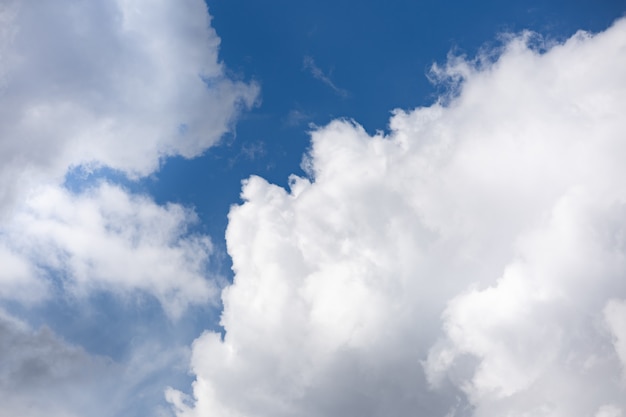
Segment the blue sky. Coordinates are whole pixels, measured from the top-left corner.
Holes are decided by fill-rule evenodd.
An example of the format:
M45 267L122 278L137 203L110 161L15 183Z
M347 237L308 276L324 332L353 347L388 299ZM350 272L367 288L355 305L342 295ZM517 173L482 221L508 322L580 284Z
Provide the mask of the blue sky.
M235 127L235 138L227 135L222 146L210 149L205 157L189 161L177 159L167 161L149 190L164 200L187 201L182 191L194 196L191 201L204 211L195 200L206 194L208 200L201 205L210 208L218 201L223 214L237 200L240 180L252 174L261 175L274 183L286 185L288 176L293 173L301 174L301 157L309 145L308 124L324 125L334 118L355 119L370 132L387 129L390 112L396 108L408 109L433 103L437 96L437 90L426 76L433 62L444 62L449 52L473 55L483 46L498 44L498 35L527 29L558 39L566 39L578 30L601 31L622 14L623 2L511 2L507 3L421 2L367 3L356 6L351 2L318 2L307 4L280 2L268 4L228 1L209 3L213 26L221 37L220 56L235 77L258 82L261 87L260 104L240 117ZM304 63L308 56L338 87L347 92L346 98L314 77ZM179 175L203 179L190 183L178 180ZM206 189L223 191L224 201ZM220 213L218 221L225 228L225 216ZM200 189L186 191L198 183Z
M240 181L250 175L260 175L272 182L285 186L290 174L303 174L300 166L302 157L309 146L309 124L323 125L335 118L355 119L370 132L387 129L390 112L396 108L408 109L430 104L437 99L438 90L428 79L427 75L433 63L445 62L448 53L475 55L479 48L497 44L500 34L531 30L554 39L563 40L580 30L601 31L623 14L624 4L616 1L592 2L480 2L476 4L461 2L414 2L400 1L387 4L370 2L356 6L350 1L301 4L286 1L263 4L255 2L218 1L208 4L213 26L221 38L220 56L234 77L258 82L261 87L260 104L244 114L237 121L234 132L224 137L222 146L209 149L205 156L193 160L169 159L151 182L145 184L158 200L189 202L212 219L206 226L217 235L226 227L226 215L230 206L238 201ZM303 62L312 57L316 66L348 95L343 96L315 77ZM197 181L180 181L180 176Z
M626 190L622 184L626 126L620 114L626 104L625 1L408 2L170 1L61 1L54 3L0 0L0 144L0 405L0 416L330 416L375 415L480 416L524 415L617 417L625 414L626 324Z

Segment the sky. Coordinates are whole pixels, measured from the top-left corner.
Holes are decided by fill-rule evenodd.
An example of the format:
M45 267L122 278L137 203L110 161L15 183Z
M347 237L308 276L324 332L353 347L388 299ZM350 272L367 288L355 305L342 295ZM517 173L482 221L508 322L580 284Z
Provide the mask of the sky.
M405 416L436 417L626 417L626 117L626 1L618 0L474 2L321 0L314 2L231 0L0 0L0 417L286 417Z

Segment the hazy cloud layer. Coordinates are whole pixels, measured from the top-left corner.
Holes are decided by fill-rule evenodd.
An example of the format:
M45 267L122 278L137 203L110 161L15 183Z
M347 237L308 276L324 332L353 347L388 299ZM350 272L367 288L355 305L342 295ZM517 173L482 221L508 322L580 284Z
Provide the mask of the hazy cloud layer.
M61 0L56 2L9 0L0 4L0 95L0 206L12 200L14 192L42 178L62 178L68 167L82 164L90 167L107 166L134 176L148 175L158 168L160 159L170 155L196 156L215 143L229 128L240 107L252 105L257 93L257 87L228 79L218 58L219 39L210 26L210 19L204 1L138 0L92 1Z
M597 36L581 33L541 54L527 45L538 41L527 33L510 39L495 62L485 57L472 61L453 59L435 71L440 80L453 86L446 106L439 104L407 112L398 110L390 121L391 134L370 136L356 123L338 120L312 133L312 149L306 164L314 180L293 177L290 192L253 176L243 186L244 204L231 209L227 240L235 274L234 284L223 291L225 337L209 331L194 342L191 369L196 375L192 399L173 389L166 394L180 416L485 416L617 416L626 413L624 308L626 296L626 150L624 109L626 105L626 21L621 21Z
M82 350L68 345L56 337L46 327L34 332L25 324L0 311L0 350L2 354L2 365L0 369L0 417L21 416L25 417L46 415L51 416L78 416L87 411L96 404L103 408L106 404L97 400L98 396L111 398L115 387L112 375L118 371L112 364L101 358L92 358ZM107 407L109 412L113 411L115 405L111 404ZM75 395L79 389L81 395Z
M2 355L0 366L0 417L79 417L88 416L97 417L120 416L171 416L170 412L163 405L162 394L164 385L163 370L167 369L170 382L172 377L171 370L181 366L189 356L185 349L158 346L149 344L138 344L133 355L120 364L104 357L91 355L80 347L67 343L46 327L35 330L0 309L0 351Z

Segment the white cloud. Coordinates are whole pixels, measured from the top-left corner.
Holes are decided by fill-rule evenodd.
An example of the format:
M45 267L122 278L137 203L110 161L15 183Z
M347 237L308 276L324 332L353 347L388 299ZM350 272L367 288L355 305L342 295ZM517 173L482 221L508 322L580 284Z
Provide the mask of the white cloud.
M626 381L626 300L619 301L617 300L610 300L607 304L604 310L605 319L614 338L614 344L616 352L621 361L625 373L624 375Z
M124 294L136 289L154 294L173 317L179 315L187 304L210 301L215 290L207 281L205 264L212 248L207 237L185 235L184 229L195 220L192 212L177 205L158 206L147 198L129 195L125 190L104 184L84 195L73 195L59 186L68 171L78 166L88 170L103 166L122 171L130 177L145 176L157 170L161 159L175 154L194 158L216 142L228 129L241 108L253 105L259 87L230 79L218 57L219 38L211 27L206 4L201 0L179 2L168 0L63 1L57 2L10 0L0 4L0 227L0 260L2 264L0 297L32 302L44 299L50 270L59 273L66 287L78 293L104 289Z
M149 198L104 182L75 195L60 185L71 168L93 169L107 167L134 178L152 174L167 156L197 157L229 130L241 109L254 105L259 87L230 78L218 57L219 39L212 28L205 1L143 0L45 1L9 0L0 2L0 300L16 301L29 315L28 307L53 295L84 298L103 290L122 297L148 293L157 299L171 318L179 317L188 305L214 302L218 285L206 267L213 250L209 238L189 231L197 219L193 211L176 204L159 205ZM158 347L144 350L133 340L127 348L139 357L119 366L70 346L45 329L33 332L24 325L18 330L0 315L0 416L146 415L149 410L131 413L140 393L136 385L152 385L158 372L173 374L172 365L181 356ZM161 385L149 395L162 394ZM141 397L148 404L154 398Z
M77 195L57 186L47 186L36 190L19 209L3 231L5 239L22 258L14 262L23 276L12 275L13 279L26 286L30 280L35 288L43 281L32 273L35 264L41 270L48 270L62 281L65 289L77 295L84 295L100 289L125 294L138 290L154 295L173 318L179 316L188 305L214 301L217 294L216 282L211 279L207 266L213 248L207 236L189 234L187 229L197 221L194 211L175 204L160 206L147 197L130 194L122 188L106 183L101 184ZM19 294L13 291L6 291L5 297L14 298Z
M46 297L48 286L46 282L40 279L41 273L30 261L22 255L0 243L0 263L3 267L0 271L0 299L10 298L16 300L26 303L30 303L39 301Z
M620 415L626 396L619 365L622 352L621 306L608 300L626 298L626 172L623 110L626 106L626 20L595 36L581 33L541 54L527 47L528 34L509 40L496 62L453 60L438 73L459 82L457 93L446 106L438 104L408 112L397 110L390 122L391 134L370 136L356 123L338 120L312 133L312 148L307 164L315 180L293 177L290 192L253 176L243 186L244 203L230 211L227 240L235 274L234 284L222 291L224 337L209 331L194 342L191 368L196 376L192 399L172 389L166 394L180 416L403 416L407 415L556 416Z
M0 91L2 98L0 105L0 201L2 206L14 199L13 193L44 178L62 178L70 165L107 166L134 176L148 175L158 168L160 159L171 155L196 156L215 143L229 128L240 107L250 106L254 102L258 88L228 78L218 58L219 39L211 27L206 5L202 0L180 2L168 0L63 1L57 2L10 0L0 4Z
M500 280L484 290L472 290L450 301L444 315L447 342L432 351L426 369L433 373L441 372L440 359L443 354L448 364L442 368L454 374L456 363L452 360L469 354L481 360L471 374L458 380L477 407L476 415L492 416L500 414L505 410L513 416L534 410L540 415L592 415L599 406L606 402L623 402L624 386L619 383L619 361L611 348L611 339L601 325L604 305L614 294L623 294L626 290L623 280L626 272L625 247L612 238L626 236L624 190L618 196L592 195L576 191L565 196L556 204L544 226L522 238L516 259L507 266ZM576 391L585 389L585 397L575 401Z
M610 405L605 405L601 407L598 411L595 416L598 417L620 417L623 415L622 410L618 407L608 404Z

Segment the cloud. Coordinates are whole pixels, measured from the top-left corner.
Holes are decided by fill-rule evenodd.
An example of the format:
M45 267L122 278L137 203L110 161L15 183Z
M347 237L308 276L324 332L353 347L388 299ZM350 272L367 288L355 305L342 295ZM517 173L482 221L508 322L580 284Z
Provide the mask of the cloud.
M312 179L292 177L289 191L254 176L243 185L243 205L232 207L226 237L235 275L233 284L222 291L224 335L208 331L194 342L190 369L196 376L191 397L170 388L166 394L179 416L445 416L623 416L626 394L623 382L623 302L626 298L626 210L624 118L621 111L626 107L626 56L626 20L619 20L605 32L595 35L580 32L565 42L537 52L526 34L511 37L495 55L490 50L473 62L459 58L438 69L441 82L453 84L450 94L431 106L408 111L396 110L390 122L390 133L371 136L355 122L338 119L312 133L312 147L306 163Z
M148 197L130 194L121 187L104 182L80 194L74 194L60 187L51 185L37 189L16 212L2 231L11 250L0 251L1 263L12 265L22 275L11 275L21 286L31 288L38 294L51 274L61 281L64 289L75 295L84 296L96 291L106 290L123 295L141 291L151 294L157 298L171 317L178 317L188 305L214 301L218 293L216 285L208 270L208 263L213 250L208 236L192 234L187 229L198 220L194 212L177 204L158 205ZM23 298L22 293L15 290L6 290L1 294L8 298Z
M313 58L309 56L305 56L303 59L303 69L309 71L314 78L320 81L325 84L329 87L338 95L343 98L349 97L349 93L345 90L341 88L337 87L331 79L329 75L325 74L316 64Z
M162 396L163 384L162 369L171 369L181 364L187 357L186 352L175 348L165 349L161 346L138 346L135 355L122 364L102 356L91 355L79 347L67 343L45 326L35 330L0 309L0 350L2 357L0 369L0 417L11 417L15 416L32 417L46 416L53 417L87 416L99 417L123 415L127 416L170 415L157 400ZM141 396L147 401L137 402Z
M604 312L606 322L614 338L614 346L617 354L622 364L622 367L624 371L624 378L626 381L626 300L610 300L606 305Z
M540 415L592 415L606 403L617 403L624 408L624 386L619 381L619 336L616 305L609 301L615 295L624 296L626 288L623 283L626 266L624 255L626 247L613 237L624 240L626 207L623 192L600 195L574 190L561 198L555 205L542 228L521 238L517 258L506 267L500 279L488 288L471 290L450 301L444 315L446 341L432 350L426 367L429 372L456 374L460 356L471 355L481 360L469 376L455 377L477 407L475 415L493 416L506 412L522 415L525 411ZM617 338L616 349L612 349L610 333L600 325L605 317ZM581 388L585 390L586 398L575 401L571 400Z
M27 304L40 301L45 298L49 289L48 285L45 281L40 279L41 273L24 255L9 248L4 243L0 243L0 263L3 267L0 271L0 299L13 299Z
M114 366L103 358L91 357L79 348L68 345L58 338L47 327L36 331L29 329L27 325L0 311L0 351L2 351L2 367L0 367L0 400L3 405L0 411L0 416L38 416L42 415L59 416L76 416L81 415L80 411L86 411L90 402L94 400L95 388L99 389L103 397L109 397L112 393L113 384L107 387L105 381L112 382L111 377L115 372ZM99 374L102 382L100 386L92 376L93 372ZM80 390L81 395L72 395L72 391ZM109 412L113 405L108 404ZM100 406L106 407L102 400Z
M191 232L197 219L195 212L178 204L158 204L151 199L105 181L88 186L81 183L81 192L71 192L62 185L68 172L90 172L100 168L117 171L133 180L155 172L165 158L176 155L188 158L200 155L232 127L240 111L255 104L259 86L230 78L218 57L220 39L213 30L204 0L61 0L53 4L42 1L10 0L0 2L0 301L31 317L37 311L47 311L41 304L60 295L70 304L78 298L92 302L91 296L105 290L120 298L153 295L172 319L178 318L190 304L210 304L216 301L218 279L207 270L213 249L209 237ZM171 415L165 410L146 409L145 404L161 404L165 376L176 379L175 366L187 352L171 346L144 346L136 339L119 342L132 358L121 364L95 356L63 341L47 328L35 330L0 312L0 416ZM93 325L93 333L104 337L100 325ZM71 305L81 314L85 304ZM36 302L42 310L29 310ZM49 317L38 317L34 321L47 321Z
M252 106L259 87L229 78L218 58L219 38L211 27L206 4L200 0L183 2L132 0L79 2L66 0L52 4L15 0L0 4L0 172L0 285L0 297L30 303L44 300L54 280L61 280L64 290L84 294L102 290L123 294L141 291L155 295L173 318L179 315L189 303L204 303L213 299L217 289L208 280L206 265L212 249L208 237L189 235L185 229L195 221L195 213L176 204L159 206L146 197L132 195L125 189L104 183L83 194L71 194L60 185L70 169L89 170L104 167L120 171L132 179L157 171L161 160L174 154L192 158L216 143L231 126L241 109Z
M285 127L295 127L300 126L306 122L312 119L313 115L301 110L296 108L289 111L289 112L282 122Z
M44 179L61 179L69 167L82 165L88 168L107 166L135 177L147 175L158 169L160 160L171 155L197 156L215 143L229 129L240 109L253 105L258 91L257 86L229 79L225 74L224 66L218 59L219 38L211 27L205 2L199 0L187 1L183 3L167 0L96 1L84 2L65 0L53 3L10 0L0 4L0 57L0 91L3 97L0 106L0 207L16 199L13 194Z

